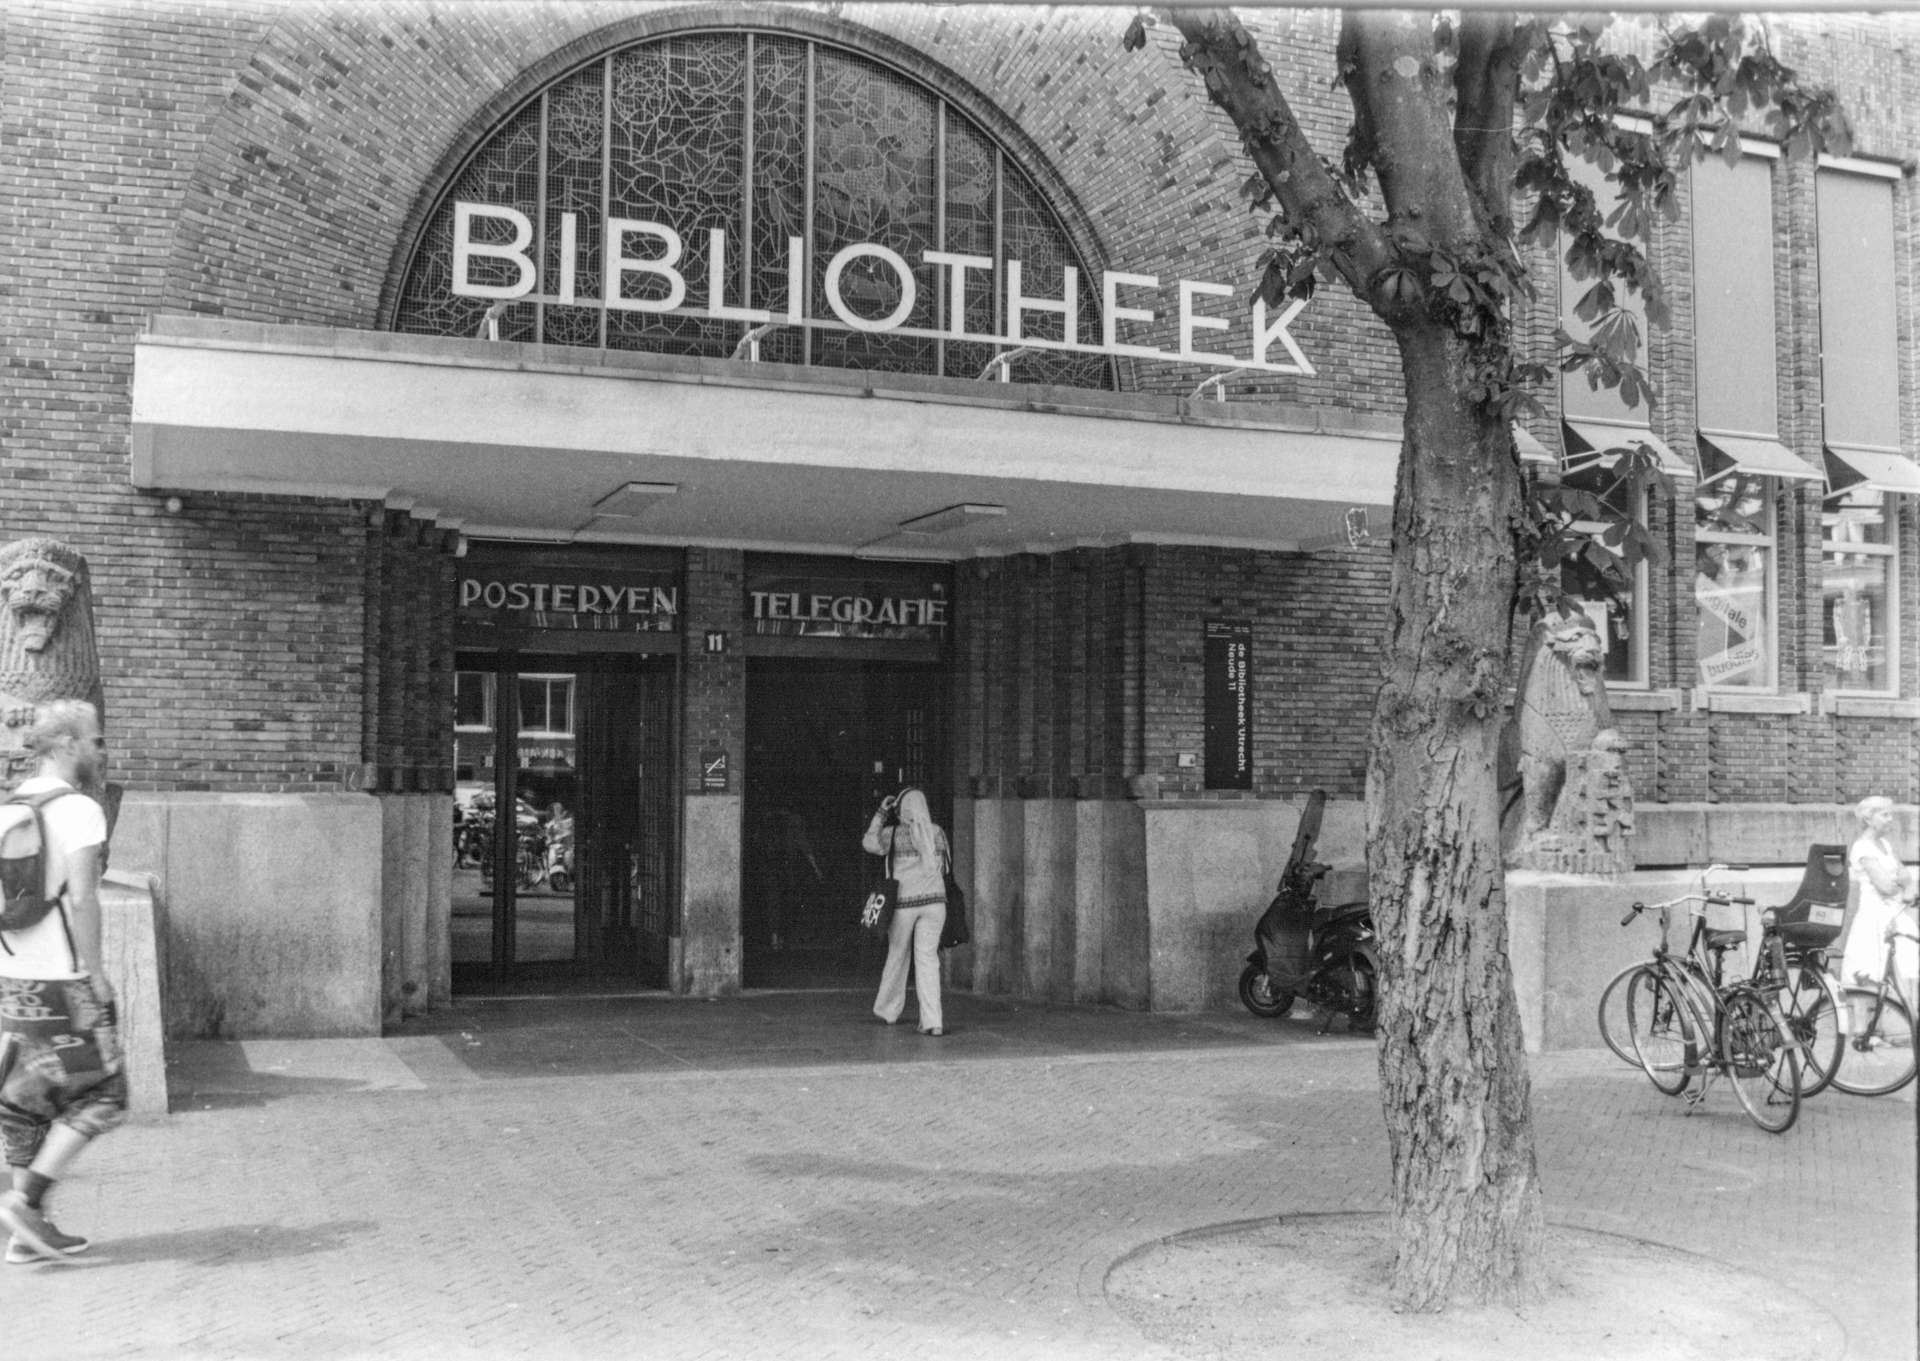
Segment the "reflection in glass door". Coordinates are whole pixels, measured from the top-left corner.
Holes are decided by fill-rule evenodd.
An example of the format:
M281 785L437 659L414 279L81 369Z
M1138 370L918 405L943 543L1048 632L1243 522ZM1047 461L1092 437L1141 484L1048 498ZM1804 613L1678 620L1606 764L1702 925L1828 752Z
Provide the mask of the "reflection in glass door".
M496 850L495 883L500 885L510 862L512 874L511 912L496 913L494 950L509 965L572 961L577 953L575 888L570 865L574 815L580 801L575 732L575 705L578 677L573 673L539 672L514 675L517 729L512 747L513 842Z
M582 980L658 986L664 975L674 829L669 802L672 674L669 668L641 663L593 666L593 661L464 655L457 675L456 794L453 949L456 987L463 991L512 983Z

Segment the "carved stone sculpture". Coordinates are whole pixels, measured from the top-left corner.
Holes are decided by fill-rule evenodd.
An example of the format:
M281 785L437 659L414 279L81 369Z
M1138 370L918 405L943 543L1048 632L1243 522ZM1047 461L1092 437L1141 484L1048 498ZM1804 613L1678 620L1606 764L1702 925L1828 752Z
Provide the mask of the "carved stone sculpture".
M0 786L9 789L29 772L32 763L21 738L40 704L66 698L90 700L105 715L93 618L90 580L86 560L70 546L50 537L32 537L0 546ZM104 788L85 791L104 799Z
M1591 621L1585 615L1552 615L1536 624L1529 637L1517 688L1514 716L1502 742L1501 770L1507 805L1503 836L1508 867L1579 873L1620 874L1634 867L1628 841L1633 829L1633 800L1624 757L1625 741L1613 727L1604 684L1604 647Z

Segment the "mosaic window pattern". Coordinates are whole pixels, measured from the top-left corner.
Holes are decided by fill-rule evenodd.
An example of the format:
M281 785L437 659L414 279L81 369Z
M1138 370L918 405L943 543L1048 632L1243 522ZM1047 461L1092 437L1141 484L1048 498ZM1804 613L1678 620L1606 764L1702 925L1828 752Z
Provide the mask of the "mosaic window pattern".
M837 324L824 289L827 266L841 247L861 241L886 246L909 264L916 292L903 326L935 331L948 325L950 273L920 259L931 248L991 258L995 267L968 272L963 307L967 331L1002 334L1007 258L1023 261L1028 298L1060 298L1064 265L1080 270L1078 339L1099 343L1096 287L1058 219L1026 175L984 131L929 90L886 66L832 45L777 34L726 32L658 39L615 51L549 85L485 142L450 186L419 239L395 315L397 331L471 337L485 330L488 302L451 296L454 203L461 200L512 206L534 222L543 296L559 293L562 214L576 214L575 297L598 300L602 293L603 223L609 216L659 221L680 232L687 308L706 305L712 227L726 231L726 299L783 314L789 304L789 239L803 239L808 316ZM714 357L731 356L749 328L745 322L529 301L507 303L496 313L500 338ZM758 340L763 361L977 378L1004 346L847 329L834 325L774 327ZM860 255L844 268L837 291L853 314L872 321L892 315L901 299L900 280L883 260ZM1009 361L1013 380L1113 388L1113 364L1098 356L1032 350ZM667 285L658 275L634 269L621 280L624 298L659 299ZM510 285L515 272L508 262L480 258L471 267L476 282ZM1031 310L1024 334L1059 338L1061 317ZM511 232L495 219L478 219L475 239L504 244ZM633 258L657 257L660 243L635 235L626 247Z
M402 293L397 330L470 338L479 335L488 306L487 300L454 296L451 291L453 223L452 202L475 201L513 207L532 218L539 209L540 107L537 103L516 114L490 141L487 155L475 159L459 174L423 235ZM536 339L536 309L514 305L501 318L500 338L528 342ZM515 273L505 262L482 258L472 264L474 281L494 286L512 285ZM511 236L502 224L484 220L476 225L476 239L504 244Z

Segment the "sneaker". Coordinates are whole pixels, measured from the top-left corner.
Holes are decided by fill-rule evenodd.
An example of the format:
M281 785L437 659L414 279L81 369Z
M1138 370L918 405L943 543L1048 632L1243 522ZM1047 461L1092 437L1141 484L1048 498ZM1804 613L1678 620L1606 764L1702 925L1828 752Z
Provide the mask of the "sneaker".
M5 1264L18 1265L61 1260L60 1256L54 1256L41 1252L17 1237L10 1237L4 1255ZM59 1247L65 1256L73 1256L85 1252L90 1245L89 1240L81 1236L64 1234L48 1225L51 1235L49 1240Z
M931 1037L939 1037L943 1036L944 1032L943 1028L939 1027L922 1027L919 1032L920 1034Z
M58 1258L69 1255L70 1250L60 1244L76 1241L55 1228L40 1209L28 1204L24 1195L15 1188L0 1194L0 1225L11 1231L15 1238L44 1256Z

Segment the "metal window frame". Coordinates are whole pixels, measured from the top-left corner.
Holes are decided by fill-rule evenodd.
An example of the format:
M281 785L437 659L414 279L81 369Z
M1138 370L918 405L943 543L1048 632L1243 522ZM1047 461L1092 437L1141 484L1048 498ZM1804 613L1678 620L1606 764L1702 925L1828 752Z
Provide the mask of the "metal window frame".
M1759 474L1747 474L1757 478L1766 488L1768 532L1763 535L1724 530L1694 528L1694 576L1698 577L1698 551L1702 544L1719 544L1762 548L1767 554L1766 595L1762 617L1762 634L1766 641L1767 665L1765 683L1750 685L1710 685L1701 680L1697 688L1714 693L1757 694L1779 694L1780 591L1779 514L1778 497L1781 479ZM1693 669L1697 674L1700 658L1700 629L1697 617L1693 639ZM1695 493L1726 476L1739 471L1738 467L1700 482ZM1698 612L1697 592L1693 598Z
M1607 679L1606 684L1614 688L1639 690L1650 688L1650 575L1645 558L1633 565L1633 577L1629 604L1628 677L1619 680ZM1644 528L1649 524L1651 489L1643 488L1633 515L1634 522ZM1597 538L1606 527L1604 522L1575 519L1569 523L1569 529ZM1587 460L1569 470L1576 472L1617 461L1603 454ZM1602 544L1604 550L1614 552Z
M1850 554L1884 560L1887 564L1887 683L1879 688L1840 686L1823 687L1833 694L1882 698L1899 697L1902 679L1901 656L1901 557L1896 497L1902 494L1875 488L1865 488L1879 498L1888 518L1888 538L1886 543L1837 543L1827 538L1827 525L1822 524L1820 557L1823 612L1826 599L1824 589L1829 560ZM1826 678L1826 663L1822 658L1822 679Z

